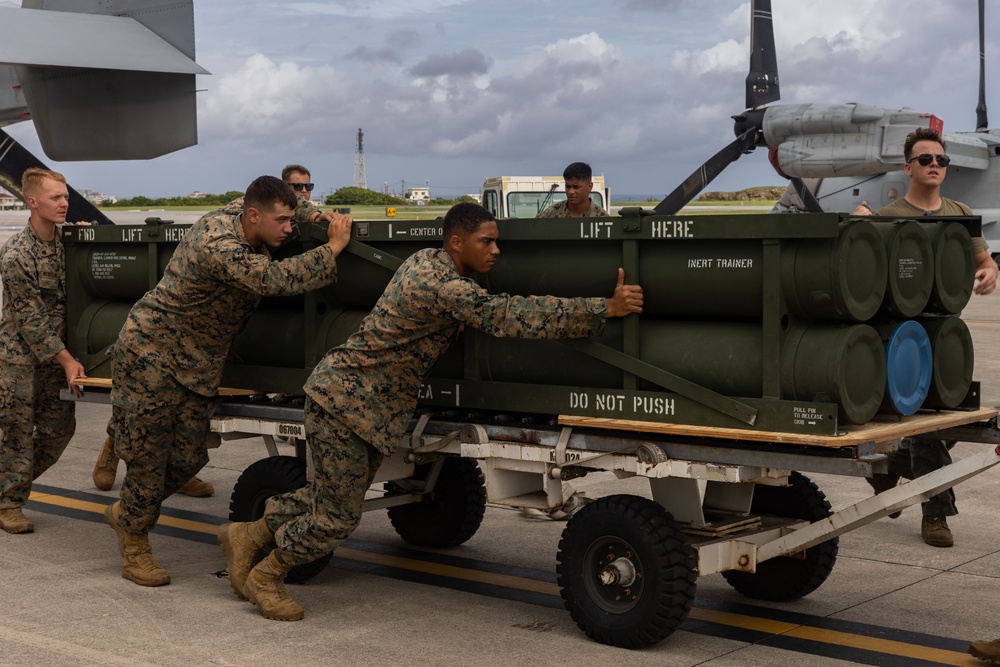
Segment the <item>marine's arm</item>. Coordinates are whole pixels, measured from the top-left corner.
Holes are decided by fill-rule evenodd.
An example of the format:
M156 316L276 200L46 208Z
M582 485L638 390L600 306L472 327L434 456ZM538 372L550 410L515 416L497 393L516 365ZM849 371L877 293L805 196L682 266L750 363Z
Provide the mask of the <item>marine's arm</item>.
M51 320L37 278L21 258L7 258L0 270L0 277L6 289L8 300L5 306L5 311L14 321L19 334L40 364L45 364L55 360L62 366L66 377L67 387L78 396L83 392L72 382L77 378L85 376L84 367L69 353Z
M7 293L7 300L4 310L14 320L17 330L39 363L50 363L61 350L65 349L65 345L50 321L49 314L43 299L38 278L30 267L26 265L26 260L20 257L7 257L0 269L0 277Z
M490 294L470 280L464 279L450 281L443 286L440 293L446 311L458 321L498 337L533 338L570 338L602 335L607 317L618 317L642 311L642 289L638 285L624 285L624 271L619 268L619 277L611 298L579 297L566 298L550 296L521 296L505 294Z
M298 294L317 289L335 281L337 276L336 258L349 243L352 222L351 217L332 213L333 219L328 226L328 239L327 243L299 255L278 261L271 260L266 254L256 253L247 245L238 241L235 237L223 237L215 239L205 245L200 252L202 259L214 274L223 282L262 296L284 296Z
M981 295L991 294L996 288L998 272L998 266L987 249L976 252L975 257L976 264L975 277L976 283L974 289L974 293Z

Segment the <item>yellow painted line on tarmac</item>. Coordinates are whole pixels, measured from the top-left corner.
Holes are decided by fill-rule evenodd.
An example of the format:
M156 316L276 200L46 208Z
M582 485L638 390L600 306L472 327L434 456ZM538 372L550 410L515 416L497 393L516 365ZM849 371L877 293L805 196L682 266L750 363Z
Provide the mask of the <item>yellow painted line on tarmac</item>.
M982 664L968 654L884 639L716 610L692 607L688 615L692 619L774 635L779 635L827 644L962 667L969 667ZM559 596L560 590L557 584L508 575L384 554L341 546L335 552L335 557L372 564L537 593ZM106 504L32 491L29 498L33 501L67 508L103 514ZM207 523L160 515L159 524L196 532L215 535L219 527Z
M904 642L877 638L861 635L733 613L708 609L692 608L688 616L694 619L766 633L801 639L816 642L909 658L936 662L944 665L967 666L982 664L966 653L915 645Z
M560 590L556 584L496 573L484 572L471 569L376 553L341 546L336 549L335 556L357 561L410 570L428 574L489 584L533 592L560 596Z
M92 512L103 515L107 504L69 498L53 494L39 493L32 491L29 496L29 500L67 508ZM161 515L156 524L206 534L216 535L218 530L217 526L201 522L178 518L165 515Z

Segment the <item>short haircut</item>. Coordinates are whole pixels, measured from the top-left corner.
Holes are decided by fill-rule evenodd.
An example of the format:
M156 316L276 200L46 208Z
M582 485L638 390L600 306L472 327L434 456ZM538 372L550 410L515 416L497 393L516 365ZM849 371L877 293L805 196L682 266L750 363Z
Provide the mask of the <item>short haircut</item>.
M495 221L495 217L487 210L478 204L470 202L463 202L453 206L444 217L442 229L444 243L453 235L458 234L464 236L475 233L484 222Z
M298 200L293 189L282 180L271 176L260 176L249 185L244 196L243 211L253 208L260 210L270 210L277 204L284 204L294 211L298 205Z
M567 166L563 173L564 180L573 179L587 181L592 181L592 170L589 164L582 162L574 162Z
M908 162L912 157L912 152L915 144L921 141L934 141L941 145L944 151L947 147L939 131L935 129L922 127L908 134L904 143L904 159Z
M22 196L26 197L33 196L34 192L40 187L42 182L46 179L54 180L66 184L66 179L62 174L45 169L32 167L25 170L22 175L21 186Z
M311 173L306 167L296 164L290 164L283 168L281 175L281 179L286 182L290 174L299 173L309 178L311 177Z

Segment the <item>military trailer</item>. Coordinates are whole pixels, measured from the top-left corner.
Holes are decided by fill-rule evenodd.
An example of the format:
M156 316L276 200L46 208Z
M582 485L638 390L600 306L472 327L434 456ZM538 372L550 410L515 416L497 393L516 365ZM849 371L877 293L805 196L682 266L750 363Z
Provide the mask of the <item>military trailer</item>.
M563 482L598 471L648 479L651 498L621 493L589 501L571 515L559 544L558 574L565 605L581 629L598 642L635 649L669 636L688 616L698 576L720 572L735 589L755 599L794 600L821 586L836 562L838 535L925 499L1000 462L998 446L834 513L822 492L804 472L859 476L886 471L886 457L905 437L921 435L999 444L995 410L980 408L971 335L958 315L971 297L974 269L969 235L979 233L978 219L862 220L841 215L667 217L627 208L620 217L545 221L512 219L499 222L501 253L492 272L477 278L489 291L564 296L610 295L618 267L645 289L644 313L611 322L600 339L553 341L496 339L468 329L425 379L409 431L379 471L365 510L386 509L397 533L408 543L435 548L456 547L477 533L487 503L568 513L576 499L564 497ZM340 282L300 297L266 299L237 340L222 383L254 396L217 398L209 445L262 435L268 455L246 469L232 491L231 520L260 517L267 497L303 486L310 476L301 404L273 399L297 394L321 355L355 331L405 256L441 241L440 221L355 222L350 246L338 260ZM93 378L110 378L109 351L132 303L156 283L186 227L151 218L145 225L66 228L69 348ZM306 225L273 254L279 258L325 243L325 228ZM297 568L291 578L307 579L329 562L325 559ZM292 442L296 456L280 456L278 438Z

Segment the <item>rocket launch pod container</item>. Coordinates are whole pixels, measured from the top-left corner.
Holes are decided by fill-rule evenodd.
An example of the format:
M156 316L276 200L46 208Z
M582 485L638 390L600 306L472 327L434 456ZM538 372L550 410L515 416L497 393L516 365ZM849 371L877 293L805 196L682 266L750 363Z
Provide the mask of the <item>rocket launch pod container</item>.
M574 220L506 220L499 223L501 255L492 272L476 279L493 292L566 296L611 296L618 267L624 267L627 281L643 285L646 299L643 315L612 321L601 339L570 341L497 340L469 329L427 377L420 399L424 405L534 413L589 416L833 435L841 423L864 423L873 417L883 400L889 362L881 336L865 322L885 311L888 284L902 274L888 263L887 241L904 235L884 232L869 221L823 214L791 216L632 217ZM329 348L344 341L379 297L398 264L419 248L440 245L440 221L355 222L351 244L339 259L339 282L301 297L265 299L235 343L237 361L227 364L223 384L267 392L298 393L313 366ZM68 279L69 348L93 376L111 376L107 354L132 303L155 284L186 227L151 219L146 225L66 228ZM325 242L325 227L307 224L273 256L288 256ZM920 254L926 233L906 242Z

